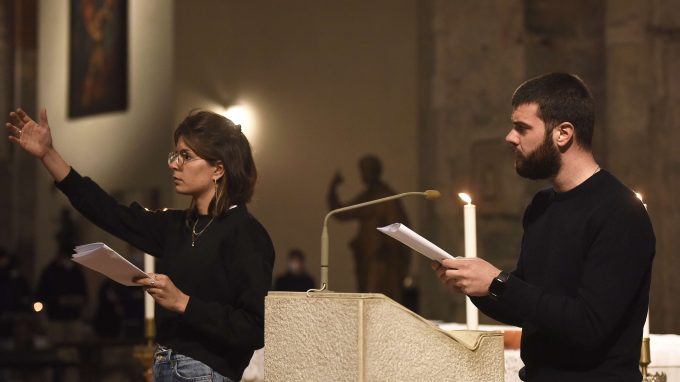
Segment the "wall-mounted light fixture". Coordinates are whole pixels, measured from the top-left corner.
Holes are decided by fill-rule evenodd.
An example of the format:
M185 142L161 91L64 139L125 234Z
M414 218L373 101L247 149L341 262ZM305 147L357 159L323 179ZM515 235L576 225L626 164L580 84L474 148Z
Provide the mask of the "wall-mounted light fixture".
M229 119L236 124L241 126L242 131L246 136L250 137L254 123L253 113L248 106L243 104L229 106L219 113Z

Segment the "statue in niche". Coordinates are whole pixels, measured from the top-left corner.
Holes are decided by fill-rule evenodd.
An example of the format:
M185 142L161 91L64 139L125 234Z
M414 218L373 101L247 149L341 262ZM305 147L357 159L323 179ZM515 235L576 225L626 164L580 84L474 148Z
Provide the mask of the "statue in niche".
M407 247L385 235L381 234L376 228L397 222L408 224L408 219L400 200L394 200L336 214L334 217L342 221L359 220L359 230L350 244L354 256L356 277L359 291L363 293L370 292L382 293L398 302L402 302L403 283L409 269L410 251ZM382 170L382 163L376 156L366 155L359 160L359 167L362 180L366 188L348 203L342 203L339 199L337 191L339 185L343 183L344 179L341 173L337 172L331 182L328 193L328 202L330 210L394 195L394 190L381 180Z

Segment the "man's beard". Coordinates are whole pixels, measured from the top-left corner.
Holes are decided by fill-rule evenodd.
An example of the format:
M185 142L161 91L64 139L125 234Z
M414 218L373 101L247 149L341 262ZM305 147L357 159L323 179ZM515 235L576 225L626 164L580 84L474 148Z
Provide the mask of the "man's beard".
M518 174L522 177L535 180L540 179L546 179L554 177L560 169L561 165L561 161L560 152L550 139L550 135L548 134L545 141L537 148L532 152L525 156L518 152L516 158L515 167Z

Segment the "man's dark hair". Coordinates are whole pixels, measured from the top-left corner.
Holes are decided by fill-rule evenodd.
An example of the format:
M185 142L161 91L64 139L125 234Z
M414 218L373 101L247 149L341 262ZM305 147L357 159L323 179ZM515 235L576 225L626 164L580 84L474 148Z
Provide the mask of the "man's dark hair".
M593 97L584 82L577 76L565 73L551 73L528 80L518 87L512 98L512 104L513 110L522 105L534 103L538 105L538 115L546 124L546 132L550 132L556 126L564 122L569 122L574 126L575 140L581 147L590 150L592 145L592 138L595 120L594 103Z

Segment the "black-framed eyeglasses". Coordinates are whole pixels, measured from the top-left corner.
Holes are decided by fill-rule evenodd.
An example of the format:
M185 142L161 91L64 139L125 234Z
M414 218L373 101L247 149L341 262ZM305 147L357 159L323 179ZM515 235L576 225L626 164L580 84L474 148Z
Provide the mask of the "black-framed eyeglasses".
M197 156L193 156L187 151L183 150L179 152L175 151L168 152L167 162L170 167L175 161L179 167L183 166L185 162L193 161L201 158Z

